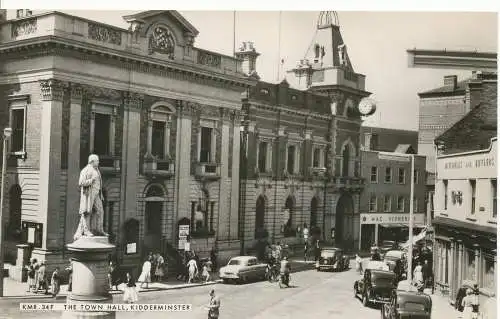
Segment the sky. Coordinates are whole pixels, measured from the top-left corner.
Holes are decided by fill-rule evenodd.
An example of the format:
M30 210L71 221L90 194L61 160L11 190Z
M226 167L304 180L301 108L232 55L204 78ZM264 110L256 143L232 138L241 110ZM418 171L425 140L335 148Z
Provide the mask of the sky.
M338 11L340 29L355 71L366 75L366 90L372 93L371 97L377 102L377 112L365 121L364 125L399 129L418 130L418 97L417 93L441 86L445 75L458 75L459 80L471 75L471 71L457 70L437 70L408 67L407 49L428 49L471 50L497 52L498 40L498 22L497 14L493 12L392 12L367 11ZM234 29L237 49L242 41L252 41L257 51L261 54L257 61L257 71L264 81L273 82L283 79L284 75L279 65L279 60L284 59L283 70L292 69L303 58L315 32L319 11L282 11L280 17L280 11L236 11L236 22L233 28L233 11L178 11L200 31L195 41L195 46L201 48L229 55L233 53L233 31ZM59 10L67 13L127 28L121 16L135 13L142 10L123 11L83 10ZM8 10L8 18L14 18L15 10ZM35 14L44 10L34 10Z

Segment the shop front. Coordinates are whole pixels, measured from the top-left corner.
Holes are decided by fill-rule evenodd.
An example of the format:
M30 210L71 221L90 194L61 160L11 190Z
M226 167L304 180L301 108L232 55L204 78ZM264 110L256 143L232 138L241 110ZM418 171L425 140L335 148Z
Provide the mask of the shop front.
M403 213L397 214L391 213L365 213L360 215L360 237L361 239L359 247L360 250L367 250L374 244L380 245L384 241L393 241L398 243L402 243L408 240L409 234L409 213ZM425 213L415 213L413 222L414 232L415 235L420 232L421 228L425 227Z

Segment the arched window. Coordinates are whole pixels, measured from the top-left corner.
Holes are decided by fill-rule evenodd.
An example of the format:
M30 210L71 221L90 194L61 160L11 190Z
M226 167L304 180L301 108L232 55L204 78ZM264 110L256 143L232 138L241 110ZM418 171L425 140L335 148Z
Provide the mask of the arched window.
M318 203L318 199L315 197L313 197L311 201L310 221L310 226L311 230L312 228L317 226L317 215Z
M21 235L22 201L21 197L22 191L20 186L17 184L11 187L9 193L9 219L8 228L6 233L8 240L14 241L18 242L21 238L20 235Z
M260 232L264 229L265 225L265 210L266 202L264 196L260 195L256 202L256 207L255 228L255 237L257 237L259 233Z
M156 185L153 185L149 187L146 193L146 197L162 197L164 196L164 192L163 192L162 188Z
M342 176L349 176L350 170L349 171L350 159L350 149L349 144L346 144L343 149L342 152Z

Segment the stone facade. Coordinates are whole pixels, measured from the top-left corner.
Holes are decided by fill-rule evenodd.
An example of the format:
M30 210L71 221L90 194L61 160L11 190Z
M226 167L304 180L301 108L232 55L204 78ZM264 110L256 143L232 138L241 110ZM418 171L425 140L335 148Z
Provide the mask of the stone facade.
M191 249L206 257L211 249L218 248L221 260L239 253L238 222L238 189L238 174L228 174L229 167L238 169L240 139L233 136L239 132L240 94L256 82L242 73L240 60L192 47L192 40L199 32L175 11L150 11L125 18L132 25L128 31L56 12L23 18L2 29L0 48L0 129L9 126L14 128L7 173L4 224L14 226L18 232L10 232L6 253L15 259L17 243L30 243L32 257L46 261L49 268L65 263L69 255L65 248L72 240L78 221L79 192L78 187L79 172L87 163L87 156L93 152L99 154L105 197L105 227L117 248L114 255L122 264L139 265L147 251L160 251L173 258L178 247L178 223L182 220L191 226ZM211 140L216 156L204 164L200 157L200 122L210 123L213 134ZM194 216L201 200L206 200L204 226L195 230ZM18 21L24 21L30 28L21 28ZM154 142L160 138L163 145ZM50 36L59 36L57 41Z

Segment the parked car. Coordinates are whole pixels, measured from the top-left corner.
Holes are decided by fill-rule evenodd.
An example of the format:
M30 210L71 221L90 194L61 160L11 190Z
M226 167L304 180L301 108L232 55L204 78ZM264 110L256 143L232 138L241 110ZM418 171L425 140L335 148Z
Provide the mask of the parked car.
M426 319L430 319L432 310L432 300L429 295L419 292L407 281L402 281L392 293L389 303L385 304L381 307L381 315L382 319L403 319L407 318Z
M319 262L317 266L317 271L327 270L331 270L340 271L348 269L350 260L348 256L344 255L342 248L330 247L323 247L320 253Z
M399 250L401 247L402 246L395 241L389 240L383 240L379 248L381 253L385 253L389 251L390 250Z
M398 250L390 250L385 253L383 260L389 267L390 270L393 271L397 261L399 260L403 260L404 256L404 251Z
M251 280L263 280L266 278L266 274L267 264L259 263L256 257L252 256L240 256L231 258L226 266L220 268L219 272L219 276L225 284L231 281L240 283L247 282Z
M365 269L364 273L361 279L357 280L354 284L354 298L360 296L363 304L365 307L371 304L381 304L389 302L392 291L397 287L395 275L393 271L377 269Z

